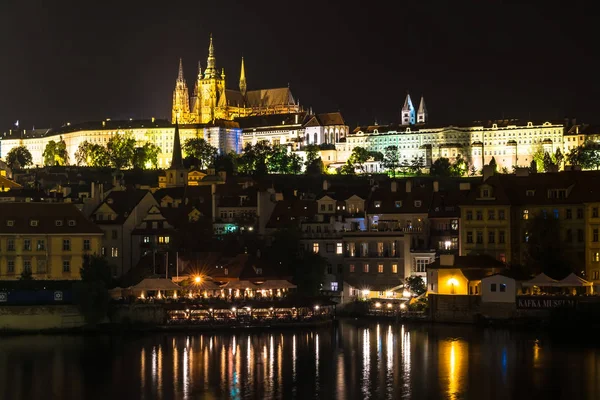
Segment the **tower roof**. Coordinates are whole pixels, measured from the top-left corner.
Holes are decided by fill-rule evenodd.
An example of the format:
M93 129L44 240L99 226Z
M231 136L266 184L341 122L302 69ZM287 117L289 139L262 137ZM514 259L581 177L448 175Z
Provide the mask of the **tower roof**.
M414 108L413 104L411 100L410 94L407 91L407 93L404 104L402 108L402 110L413 110Z
M214 55L214 49L212 33L210 34L209 53L207 60L207 67L205 70L205 77L212 77L216 75L216 63Z
M170 169L184 169L183 162L179 131L178 121L176 118L174 137L173 152L171 165Z
M179 63L178 77L177 80L180 81L184 81L183 69L182 62L182 58L180 58Z
M239 86L240 90L245 97L247 87L245 74L244 59L242 56L241 63L241 70L240 75Z
M426 113L427 111L425 103L424 98L425 97L421 96L420 102L418 110L418 113Z

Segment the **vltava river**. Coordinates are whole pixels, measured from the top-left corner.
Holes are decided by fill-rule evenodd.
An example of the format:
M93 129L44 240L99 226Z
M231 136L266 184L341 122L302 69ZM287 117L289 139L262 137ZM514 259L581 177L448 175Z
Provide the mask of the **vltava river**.
M107 399L387 399L411 398L416 399L600 399L600 349L555 342L532 333L520 333L463 326L427 325L405 325L390 323L355 324L343 323L338 327L305 331L269 331L261 333L165 334L113 336L25 336L0 338L0 399Z

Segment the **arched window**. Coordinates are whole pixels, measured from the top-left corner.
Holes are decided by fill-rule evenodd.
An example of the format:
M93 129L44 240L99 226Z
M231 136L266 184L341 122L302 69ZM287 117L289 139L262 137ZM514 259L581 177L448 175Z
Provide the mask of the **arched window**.
M318 136L316 132L314 134L314 144L318 144Z

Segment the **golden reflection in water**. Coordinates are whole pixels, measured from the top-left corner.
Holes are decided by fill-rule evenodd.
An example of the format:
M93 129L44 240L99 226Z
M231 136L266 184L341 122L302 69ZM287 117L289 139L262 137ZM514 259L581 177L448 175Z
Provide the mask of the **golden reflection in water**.
M227 366L226 359L227 352L223 343L221 346L220 358L221 358L220 362L221 370L221 376L220 378L221 382L225 382L227 380L226 367Z
M363 394L368 395L369 393L369 384L370 362L370 344L369 329L365 328L363 331L363 363L362 390Z
M158 392L161 396L162 394L163 386L163 379L162 381L163 375L162 362L163 358L162 351L162 345L158 345L157 360L157 386Z
M183 375L182 379L183 383L183 394L184 398L188 398L189 390L189 382L190 378L189 373L189 352L187 347L183 349Z
M292 338L292 380L295 384L296 380L296 363L297 359L296 346L296 335L294 334Z
M247 340L247 358L248 372L248 376L252 376L252 368L254 361L252 355L252 348L250 335L248 335Z
M143 392L145 388L146 365L146 356L145 347L142 347L140 354L140 380L142 391Z
M378 369L381 364L381 351L382 353L381 339L380 324L377 324L376 329L376 344L377 356L377 360L375 368Z
M319 377L319 334L317 333L315 337L315 373L316 389L319 390Z
M448 370L441 373L441 376L447 375L448 379L448 390L449 398L454 399L460 397L461 393L464 393L466 389L464 375L466 373L467 369L468 358L466 356L468 353L468 347L467 343L461 340L446 340L440 342L440 367Z
M173 361L173 379L174 387L178 387L179 379L179 354L177 346L175 345L175 341L173 338L173 357L172 355Z
M533 358L534 366L538 366L539 365L540 357L540 351L541 345L540 347L540 342L537 338L534 342L533 351Z
M232 348L232 352L235 357L236 351L236 339L235 335L231 338L233 339Z
M151 371L152 375L152 382L155 387L156 383L157 362L156 351L156 347L153 346L152 351L152 359L151 363L152 369Z
M278 388L278 392L281 393L282 385L283 381L282 376L282 371L283 367L282 363L283 353L283 335L281 335L279 339L278 345L277 348L277 376Z
M401 338L402 356L402 364L403 378L404 386L406 390L403 395L411 395L410 387L411 389L411 341L410 332L406 331L405 333L403 329L403 334Z
M388 330L386 342L387 347L386 351L387 359L387 373L389 377L393 372L393 358L394 350L393 339L394 339L392 331L392 327L391 324L388 328Z
M344 352L339 352L337 359L337 399L343 399L347 397L345 389L346 387L345 377L344 356Z
M202 370L203 374L204 388L207 388L209 384L208 370L209 368L209 359L210 351L205 348L201 348L203 360L203 365Z

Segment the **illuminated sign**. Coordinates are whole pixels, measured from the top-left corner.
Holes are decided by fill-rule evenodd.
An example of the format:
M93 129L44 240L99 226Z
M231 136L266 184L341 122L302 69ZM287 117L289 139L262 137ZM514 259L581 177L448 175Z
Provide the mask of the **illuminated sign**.
M576 300L569 298L554 298L548 297L548 298L537 296L531 296L525 297L520 295L517 299L517 309L539 309L566 308L575 308L577 304Z

